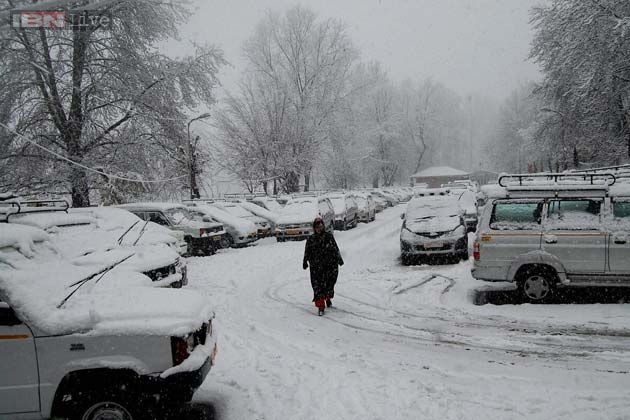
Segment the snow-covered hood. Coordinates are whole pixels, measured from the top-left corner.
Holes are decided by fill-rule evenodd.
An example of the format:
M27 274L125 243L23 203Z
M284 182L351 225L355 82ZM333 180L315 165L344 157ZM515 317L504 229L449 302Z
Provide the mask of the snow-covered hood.
M242 207L256 215L267 220L268 221L275 224L277 223L277 214L274 213L256 204L249 202L244 202L239 203Z
M55 246L59 239L39 229L22 225L0 224L0 236L3 240L0 250L0 293L24 320L45 334L87 333L92 334L181 334L195 330L212 316L212 312L206 300L191 291L175 289L162 289L142 272L154 263L161 266L168 260L177 260L177 254L165 245L146 247L122 247L109 251L101 251L76 258L67 258ZM102 276L98 275L87 281L62 306L58 307L80 282L133 254L129 259Z

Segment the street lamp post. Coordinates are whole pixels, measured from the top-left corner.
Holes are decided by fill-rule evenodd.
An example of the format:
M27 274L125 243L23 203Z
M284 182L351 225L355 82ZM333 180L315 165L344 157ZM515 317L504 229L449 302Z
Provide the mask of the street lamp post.
M190 125L191 127L192 122L210 117L210 113L204 113L188 121L187 126L187 135L188 147L187 160L189 176L190 199L200 198L199 189L197 185L196 175L197 171L196 154L196 145L199 140L199 135L195 139L195 144L194 148L191 138Z

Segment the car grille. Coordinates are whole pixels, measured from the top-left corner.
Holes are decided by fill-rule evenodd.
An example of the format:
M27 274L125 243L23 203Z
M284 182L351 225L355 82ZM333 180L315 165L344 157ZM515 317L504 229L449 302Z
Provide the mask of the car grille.
M421 232L419 233L415 233L418 235L427 238L436 239L434 238L439 238L448 233L450 232Z
M175 264L173 264L153 270L148 271L143 273L153 281L158 281L164 278L176 273L176 267L179 263L179 257Z

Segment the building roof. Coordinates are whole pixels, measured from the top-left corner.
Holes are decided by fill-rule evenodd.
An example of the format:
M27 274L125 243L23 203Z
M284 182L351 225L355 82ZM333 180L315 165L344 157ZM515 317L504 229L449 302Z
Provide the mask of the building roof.
M469 175L468 173L457 169L445 166L431 167L423 170L411 176L414 178L425 177L431 177L454 176L465 176Z

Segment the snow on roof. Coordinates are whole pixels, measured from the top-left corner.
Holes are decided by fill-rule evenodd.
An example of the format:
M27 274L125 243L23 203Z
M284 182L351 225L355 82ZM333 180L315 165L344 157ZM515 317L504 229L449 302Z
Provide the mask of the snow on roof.
M428 177L454 176L465 176L469 175L468 173L457 169L446 166L432 167L423 170L411 176L415 178Z

